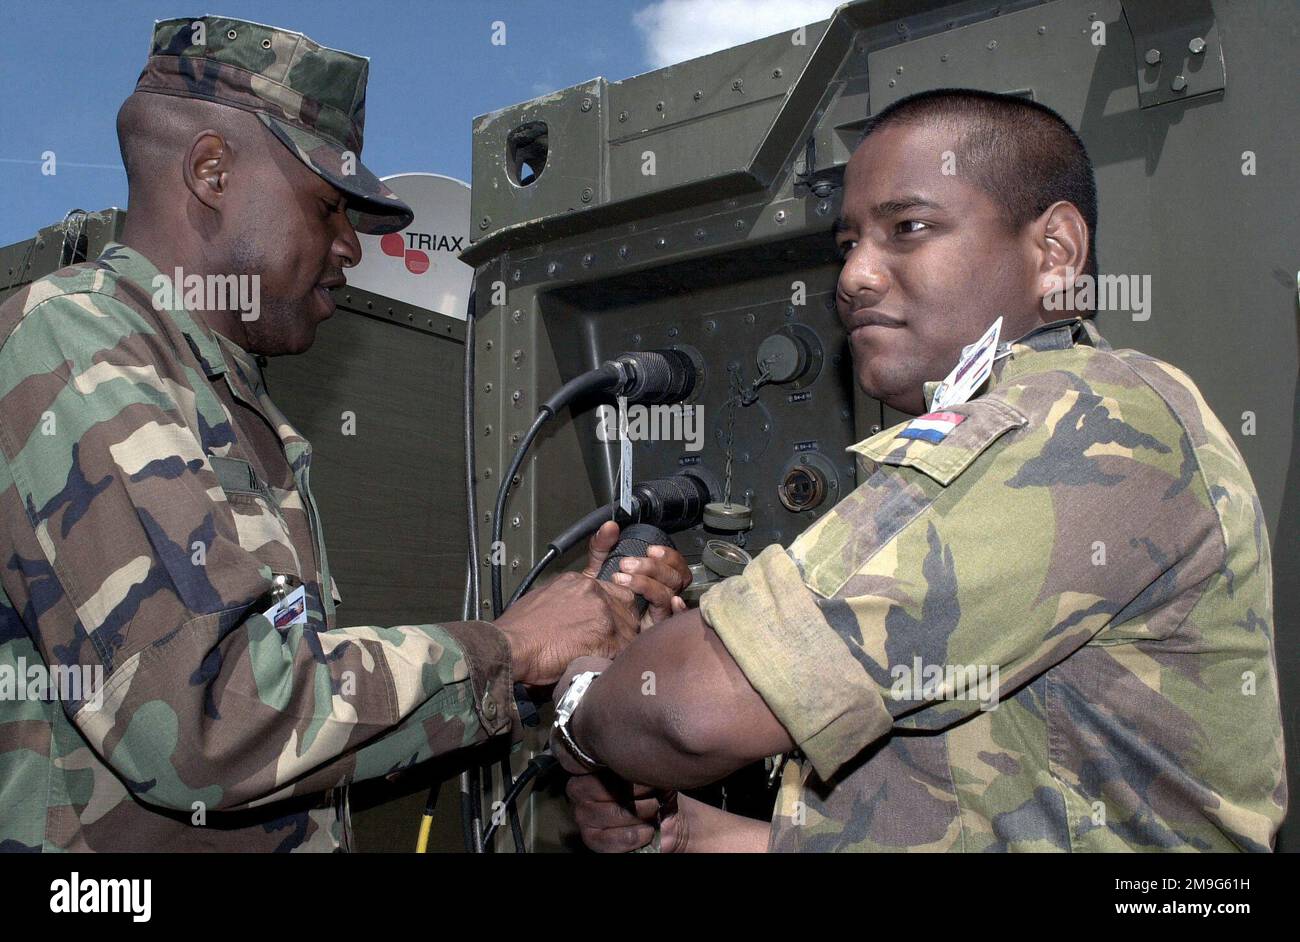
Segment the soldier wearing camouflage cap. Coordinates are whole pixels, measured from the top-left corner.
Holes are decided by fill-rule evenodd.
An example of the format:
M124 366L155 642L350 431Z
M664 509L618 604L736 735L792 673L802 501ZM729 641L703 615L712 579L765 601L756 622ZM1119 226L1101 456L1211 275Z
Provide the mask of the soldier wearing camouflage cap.
M592 579L617 537L613 526L596 535L587 574L568 574L522 600L497 622L341 627L319 515L308 484L313 450L269 397L257 356L305 351L334 307L328 292L361 257L356 231L389 232L407 225L412 212L360 163L368 60L320 46L300 34L219 16L158 22L146 67L117 120L131 198L123 238L96 261L63 269L18 291L0 309L0 676L52 681L0 697L0 850L332 850L348 846L347 785L519 730L512 684L553 684L572 655L616 652L640 626L630 604L635 591L652 601L644 624L665 616L690 572L676 553L642 561L625 589ZM255 310L188 291L191 277L228 288L252 282Z
M562 762L578 775L568 785L584 840L598 850L628 850L646 843L661 819L661 850L888 851L1269 851L1288 805L1274 639L1269 545L1257 492L1237 447L1187 375L1147 355L1111 348L1088 317L1060 318L1047 302L1072 290L1077 273L1095 276L1096 193L1091 165L1079 138L1055 112L1017 97L942 89L903 100L872 117L847 169L836 239L844 260L836 295L861 385L869 395L917 417L851 447L863 464L863 483L785 549L774 545L703 597L700 610L659 625L609 664L593 658L569 666L585 695L560 705L569 716ZM657 790L706 784L760 758L786 755L774 819L760 823ZM969 396L934 404L938 383L1000 314L1009 344L995 346L990 378ZM640 695L645 676L656 678L656 697Z

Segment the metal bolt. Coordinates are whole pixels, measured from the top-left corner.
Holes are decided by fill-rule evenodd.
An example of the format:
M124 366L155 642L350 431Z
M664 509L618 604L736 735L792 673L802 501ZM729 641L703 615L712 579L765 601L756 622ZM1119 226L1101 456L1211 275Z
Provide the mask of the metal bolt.
M583 256L582 260L582 264L584 268L590 268L594 261L594 256L590 253L588 253Z
M642 335L638 333L633 335L632 340L634 346L639 346L642 341Z
M1170 84L1173 91L1181 91L1185 90L1188 84L1186 78L1182 75L1176 75Z
M484 435L489 437L492 433L492 426L489 424L484 427ZM490 469L485 469L484 473L485 477L490 476Z
M752 325L755 321L754 313L750 312L745 315L745 320L746 324ZM766 427L764 430L766 431Z
M998 44L996 40L990 40L986 47L990 50L994 50L997 48Z
M1149 65L1157 65L1161 60L1161 54L1159 50L1155 48L1147 50L1144 57L1145 62Z
M622 245L618 250L618 254L620 258L625 259L629 258L630 252L628 245Z
M484 393L491 393L493 386L492 382L488 382L484 384Z
M1042 35L1046 34L1047 30L1047 26L1039 26L1037 29L1038 35Z
M1207 45L1202 37L1196 37L1189 41L1188 48L1193 55L1198 55L1203 53Z
M892 79L888 82L890 88L891 87L895 87L897 83L896 84L896 80Z
M581 192L581 200L584 202L590 202L594 194L592 188L585 186Z
M694 236L697 241L703 241L706 236L706 230L702 228L697 228L694 233Z
M626 111L619 113L618 119L620 123L627 121L628 115Z
M558 269L558 264L554 261L550 261L547 266L547 273L552 276L556 273Z
M510 444L517 444L521 437L521 434L518 432L513 432L510 437Z
M703 94L701 90L696 90L693 95L694 100L698 101L702 100Z
M512 314L512 319L515 323L519 323L522 318L522 310L515 310Z
M511 526L516 529L517 529L521 526L522 520L521 516L516 514L512 517L511 522Z
M821 200L816 208L816 212L820 215L825 215L829 210L829 202L825 200Z
M745 223L743 219L736 219L734 223L734 228L739 231L744 229Z
M679 327L673 326L668 329L667 333L670 338L676 338L679 334Z
M515 390L512 394L511 398L514 403L519 403L522 399L522 392L519 390Z
M710 320L705 323L706 331L711 332L715 331L717 326L716 321Z
M781 77L783 73L780 68L773 69L772 78L777 79Z
M490 217L485 216L480 219L479 224L479 229L486 229L490 224Z
M873 435L878 434L881 430L881 426L877 424L870 425L870 433Z
M786 220L786 214L784 210L778 210L775 214L774 218L777 224L783 224Z
M656 246L661 249L666 247L667 243L667 239L661 236L656 239Z
M659 100L656 104L656 110L660 112L664 111L664 102Z
M592 107L592 102L590 98L583 98L581 102L580 108L582 112L589 112Z
M904 67L899 65L896 69L896 74L902 75L903 71L904 71Z
M736 91L741 91L743 87L743 80L738 79L733 82L732 88Z
M522 349L515 349L512 354L512 360L516 365L520 363L524 355Z
M514 570L518 569L520 565L520 560L517 558L512 558L510 565L510 569Z
M947 62L949 58L947 54L943 54L940 58L941 58L941 62Z
M493 341L489 339L485 341L484 348L487 352L493 349Z
M492 470L490 467L484 469L483 476L485 480L492 478Z

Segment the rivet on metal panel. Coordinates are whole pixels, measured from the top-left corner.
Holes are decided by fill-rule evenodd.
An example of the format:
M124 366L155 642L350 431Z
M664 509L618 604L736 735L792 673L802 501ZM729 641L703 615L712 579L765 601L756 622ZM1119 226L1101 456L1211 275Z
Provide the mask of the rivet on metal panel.
M699 228L694 231L694 236L697 241L703 241L706 237L706 230L702 228Z
M997 48L998 44L996 40L991 40L987 45L987 49L991 50L995 50Z
M513 322L518 323L522 320L522 311L517 309L512 313L512 318Z
M521 437L521 434L518 432L513 432L510 437L510 444L517 444Z
M1046 34L1047 30L1047 26L1039 26L1037 29L1038 35L1042 35Z
M870 425L870 433L873 435L878 434L881 430L881 426L876 424Z
M619 113L618 119L620 123L627 121L628 115L626 111Z
M1202 37L1196 37L1189 41L1188 48L1193 55L1198 55L1203 53L1207 45Z
M660 112L664 111L664 102L659 100L656 104L656 110Z
M717 327L716 321L712 320L708 320L705 325L706 331L710 332L714 332Z
M517 474L512 478L512 487L518 487L521 482L521 476Z
M484 384L484 393L491 393L493 386L492 382L488 382Z
M590 253L588 253L583 256L582 260L582 264L584 268L590 268L594 261L594 256Z
M786 214L784 210L779 210L775 213L774 218L777 224L784 224L786 220Z
M694 100L698 101L702 100L703 94L701 90L696 90L693 95Z
M619 257L623 259L627 259L630 255L630 250L627 245L623 245L619 247L618 252Z
M489 424L484 427L484 435L489 437L492 433L492 426ZM490 476L490 469L485 469L484 476Z
M904 71L904 67L902 66L898 66L895 70L897 74L901 75Z
M558 270L558 262L552 261L547 264L547 273L552 276L555 275Z
M582 202L590 202L594 195L591 187L584 187L580 194Z
M583 112L589 112L592 107L592 100L589 98L582 98L580 106L580 110Z
M742 219L736 219L733 225L736 230L740 231L745 228L745 221Z
M484 469L483 476L484 480L492 478L492 470L490 467Z
M743 87L743 79L737 79L733 82L732 87L734 91L741 91Z
M522 523L522 517L517 514L512 517L511 522L511 526L516 529L520 527Z
M895 87L897 83L896 84L896 80L892 79L888 82L890 88L891 87Z
M1182 75L1176 75L1171 83L1171 88L1175 91L1181 91L1185 90L1188 84L1186 78Z
M514 570L518 569L520 565L520 560L517 558L512 558L510 565L510 569Z
M524 355L522 349L517 349L512 352L512 362L517 365L522 361Z
M942 54L940 58L941 63L942 62L947 62L949 58L950 57L946 54Z
M773 70L772 77L774 79L779 79L783 74L781 68L777 68Z
M816 211L819 215L825 215L829 210L829 202L825 200L821 200L817 206Z
M517 389L513 392L511 396L512 402L518 405L521 401L523 397L522 391Z
M639 346L642 342L642 335L639 333L637 333L632 336L632 342L634 346Z
M1158 49L1152 48L1147 50L1144 57L1144 61L1149 65L1157 65L1161 60L1161 53Z
M486 229L490 224L490 217L485 216L480 219L479 224L479 229Z
M755 323L755 315L751 312L745 314L745 323L751 325Z
M661 236L656 239L656 246L661 249L666 247L667 243L667 239Z
M493 341L489 339L485 341L484 348L485 350L489 351L493 349Z
M669 327L667 333L670 338L676 338L679 334L679 329L675 326L671 326L673 327Z
M521 279L522 274L520 269L515 269L512 273L512 280L518 283Z

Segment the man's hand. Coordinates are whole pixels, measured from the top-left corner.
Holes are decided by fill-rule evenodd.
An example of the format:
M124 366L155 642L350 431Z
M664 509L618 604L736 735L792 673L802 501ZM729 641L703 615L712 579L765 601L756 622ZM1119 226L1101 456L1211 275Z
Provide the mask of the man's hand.
M612 658L634 638L639 630L686 607L677 593L690 582L690 571L680 553L663 547L653 558L623 560L618 584L598 581L595 575L618 542L618 525L612 522L605 524L590 540L588 563L583 573L566 573L521 598L496 620L496 626L505 634L511 646L515 680L534 687L548 687L560 680L563 670L573 659L588 655ZM644 618L639 621L633 606L634 594L642 594L650 603Z
M689 827L688 816L681 814L676 791L660 792L648 786L630 784L606 773L573 776L565 787L582 839L588 848L601 853L630 852L648 844L653 840L656 824L661 828L660 853L684 851Z
M649 604L641 622L643 629L686 610L686 604L679 594L692 580L690 569L683 556L677 550L662 546L650 546L645 557L626 557L621 561L618 572L613 575L614 584L627 587L633 593L646 599ZM583 574L596 578L602 565L617 545L620 532L617 523L610 521L603 525L590 539L588 565Z

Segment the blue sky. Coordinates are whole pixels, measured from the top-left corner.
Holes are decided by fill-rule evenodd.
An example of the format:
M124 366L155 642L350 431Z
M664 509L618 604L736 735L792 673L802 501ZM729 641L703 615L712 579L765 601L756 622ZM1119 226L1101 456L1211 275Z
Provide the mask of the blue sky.
M600 75L613 80L828 16L835 0L340 0L212 0L195 6L165 0L0 0L0 86L5 98L0 114L0 246L23 239L77 207L89 210L126 205L127 195L114 132L115 112L132 88L147 55L153 20L216 13L292 28L323 44L371 57L364 162L378 174L429 170L469 180L471 118ZM51 177L41 174L41 154L55 152L58 172ZM492 22L506 23L506 45L491 45Z

